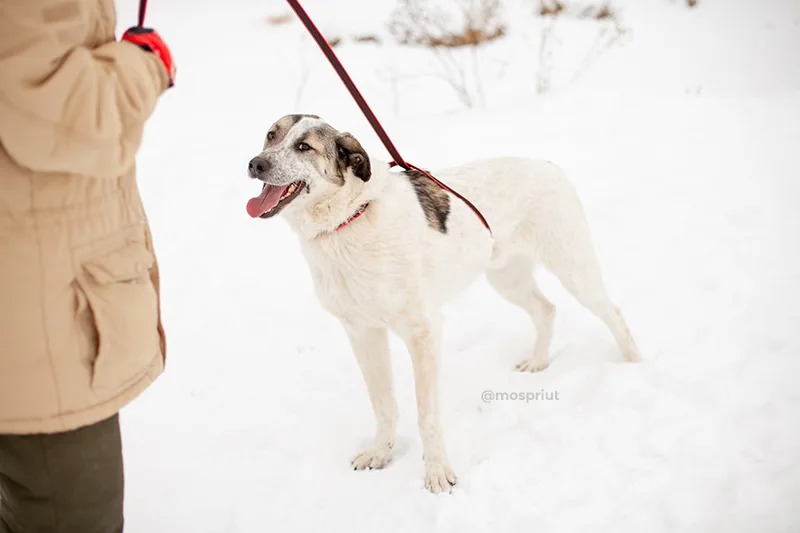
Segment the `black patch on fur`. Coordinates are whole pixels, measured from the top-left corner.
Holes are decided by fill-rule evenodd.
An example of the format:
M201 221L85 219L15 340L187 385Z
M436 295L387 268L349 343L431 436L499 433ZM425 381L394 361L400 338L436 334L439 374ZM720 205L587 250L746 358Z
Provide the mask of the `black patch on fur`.
M406 176L413 187L430 227L442 233L447 233L447 222L450 211L450 195L422 173L415 170L407 170L402 173Z

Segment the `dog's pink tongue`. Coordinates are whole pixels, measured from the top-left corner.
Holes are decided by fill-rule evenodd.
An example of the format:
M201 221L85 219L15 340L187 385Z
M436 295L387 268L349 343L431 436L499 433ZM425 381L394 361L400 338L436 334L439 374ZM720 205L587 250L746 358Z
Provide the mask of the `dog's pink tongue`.
M257 218L273 208L278 204L281 196L288 187L276 187L265 184L260 195L248 201L247 206L247 213L253 218Z

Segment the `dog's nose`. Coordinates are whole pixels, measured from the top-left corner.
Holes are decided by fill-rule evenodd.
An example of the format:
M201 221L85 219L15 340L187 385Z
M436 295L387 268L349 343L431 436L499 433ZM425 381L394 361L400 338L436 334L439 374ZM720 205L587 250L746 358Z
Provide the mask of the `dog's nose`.
M257 156L250 160L248 167L251 176L256 178L260 177L268 171L270 167L270 163L265 157Z

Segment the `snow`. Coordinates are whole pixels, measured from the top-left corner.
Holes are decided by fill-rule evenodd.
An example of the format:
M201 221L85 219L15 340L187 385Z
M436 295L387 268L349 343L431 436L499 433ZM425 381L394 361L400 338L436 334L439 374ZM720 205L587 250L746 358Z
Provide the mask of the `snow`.
M527 318L479 281L446 310L441 396L447 448L460 482L454 494L434 496L424 490L410 363L401 342L391 340L401 418L397 458L383 471L352 472L348 461L372 437L373 418L357 366L339 324L319 307L296 239L282 220L250 220L245 203L256 191L244 171L272 121L289 112L314 113L355 134L372 153L385 153L315 45L296 22L269 26L267 17L289 12L283 1L152 1L147 20L170 42L178 67L177 86L165 95L149 125L138 161L141 187L152 224L162 271L163 309L169 347L167 372L122 414L126 471L126 530L132 533L309 531L574 532L581 531L779 533L800 532L800 334L800 179L800 4L791 0L758 2L702 0L694 10L667 0L617 0L626 35L570 83L595 32L588 21L556 21L553 31L553 91L538 96L535 87L541 20L530 15L532 2L508 1L514 19L507 37L478 52L485 105L467 110L441 76L430 52L391 45L385 23L396 3L306 0L305 6L327 34L343 37L337 51L407 160L432 170L481 156L526 155L548 158L566 168L584 201L610 293L622 308L646 361L624 365L608 331L544 272L541 286L558 307L552 366L539 374L514 373L513 364L528 356L535 336ZM559 391L559 401L481 401L483 390L506 392ZM119 5L119 27L135 20L135 1ZM384 44L356 43L351 37L371 32Z

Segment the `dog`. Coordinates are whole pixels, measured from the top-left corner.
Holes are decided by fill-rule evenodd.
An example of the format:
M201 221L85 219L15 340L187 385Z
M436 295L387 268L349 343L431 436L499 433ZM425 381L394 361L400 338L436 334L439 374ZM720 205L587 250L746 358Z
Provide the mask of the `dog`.
M490 223L491 234L468 206L417 171L393 171L388 164L373 160L350 133L340 132L315 115L286 115L269 128L262 151L248 163L248 177L263 182L261 194L246 204L251 217L269 218L281 214L298 235L321 305L342 322L363 375L378 427L371 447L352 458L353 469L380 469L391 461L398 412L393 392L388 335L390 329L403 338L412 359L425 474L425 486L434 493L449 492L457 480L448 460L443 440L437 391L442 306L483 273L498 294L530 314L537 333L532 355L515 366L520 372L537 372L548 367L555 309L538 287L532 271L540 264L552 272L572 295L609 327L626 361L639 361L639 352L624 319L606 293L583 209L576 192L559 168L550 162L519 158L503 158L480 161L437 172L435 176L472 200Z

